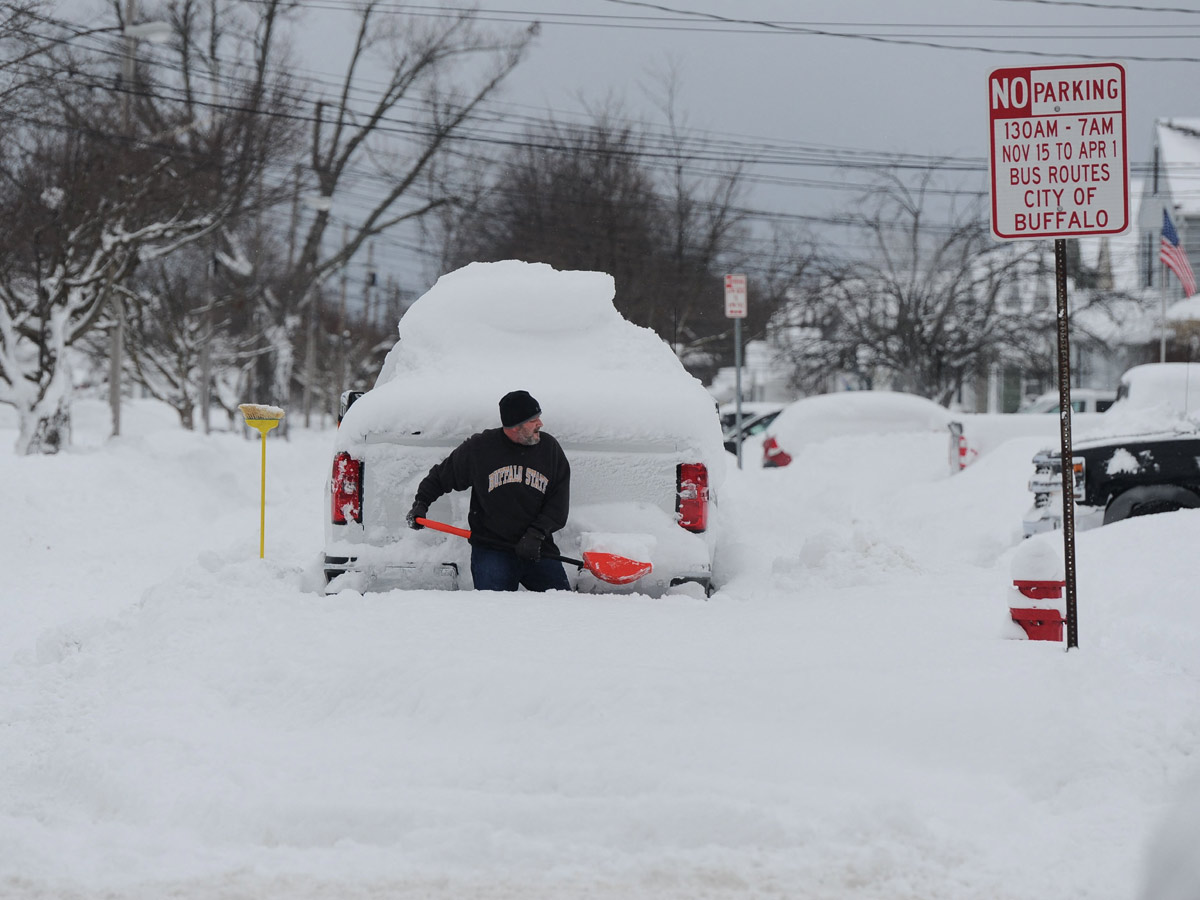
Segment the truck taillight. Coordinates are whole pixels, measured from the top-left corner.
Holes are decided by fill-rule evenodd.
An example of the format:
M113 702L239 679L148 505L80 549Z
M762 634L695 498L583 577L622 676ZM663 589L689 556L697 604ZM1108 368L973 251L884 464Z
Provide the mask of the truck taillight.
M362 485L363 463L353 458L345 451L337 454L334 460L331 483L331 516L333 524L345 524L349 521L360 523L362 519Z
M677 515L680 526L689 531L701 532L706 531L709 505L708 469L702 464L680 464L677 469Z

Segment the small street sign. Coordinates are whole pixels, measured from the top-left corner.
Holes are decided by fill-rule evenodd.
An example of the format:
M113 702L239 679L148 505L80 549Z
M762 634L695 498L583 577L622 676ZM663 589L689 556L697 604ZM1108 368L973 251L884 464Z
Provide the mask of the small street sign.
M747 289L746 276L742 274L726 274L725 279L725 317L739 319L747 317Z

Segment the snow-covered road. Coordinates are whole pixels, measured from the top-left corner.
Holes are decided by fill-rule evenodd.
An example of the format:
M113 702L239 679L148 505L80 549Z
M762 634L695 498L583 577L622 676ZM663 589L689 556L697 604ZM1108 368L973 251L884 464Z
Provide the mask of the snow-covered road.
M1193 564L1200 510L1136 520L1079 535L1080 649L1016 640L1007 613L1009 561L1018 543L1031 444L1009 445L950 479L941 435L814 443L787 470L731 472L721 496L721 589L707 602L684 598L424 592L322 596L314 588L329 435L299 432L268 444L267 558L258 560L258 444L235 436L184 434L151 405L130 414L129 437L101 443L101 411L79 409L80 448L54 458L7 458L0 475L8 513L0 524L7 573L0 613L0 894L6 898L288 898L879 898L1012 900L1137 897L1149 838L1196 773L1200 730L1200 612Z

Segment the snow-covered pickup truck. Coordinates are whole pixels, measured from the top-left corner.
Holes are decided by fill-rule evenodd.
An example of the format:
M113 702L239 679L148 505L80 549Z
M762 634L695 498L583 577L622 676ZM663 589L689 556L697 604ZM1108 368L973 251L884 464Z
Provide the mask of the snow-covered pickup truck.
M1074 419L1072 445L1075 524L1081 530L1141 515L1200 507L1200 420L1192 410L1200 410L1200 366L1178 363L1138 365L1122 376L1117 401L1104 416L1101 424L1079 428L1077 440ZM1035 501L1022 522L1025 536L1062 527L1062 483L1061 452L1049 447L1038 452L1033 459L1035 471L1028 484Z
M580 591L633 591L653 595L677 592L702 595L711 589L716 536L715 497L728 464L711 396L653 331L629 323L614 307L615 281L604 273L557 271L546 265L509 261L472 264L443 277L402 316L398 341L389 354L373 389L354 399L341 420L335 439L326 510L324 568L328 591L471 587L468 542L431 529L412 531L404 521L422 477L472 433L499 426L498 399L511 390L527 390L540 402L545 430L560 442L571 466L570 514L566 527L553 537L563 555L576 558L591 551L617 554L653 564L651 573L622 588L599 582L590 571L566 567L573 588ZM444 495L430 508L428 518L460 527L467 524L468 491Z

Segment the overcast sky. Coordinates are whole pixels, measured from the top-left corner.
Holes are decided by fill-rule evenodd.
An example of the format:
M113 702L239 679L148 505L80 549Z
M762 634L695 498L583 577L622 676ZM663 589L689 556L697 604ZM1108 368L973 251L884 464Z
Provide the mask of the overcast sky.
M678 73L680 110L693 130L708 132L714 155L744 162L752 208L819 230L823 219L855 201L854 188L869 178L860 165L894 154L970 161L974 172L964 177L979 190L987 189L987 77L992 68L1117 60L1127 67L1128 149L1135 176L1149 158L1152 125L1155 118L1200 116L1200 2L1172 0L1172 6L1076 0L680 0L478 0L484 17L496 27L521 27L538 20L541 34L493 106L512 135L519 136L521 117L552 112L563 121L584 121L584 107L616 99L635 114L656 115L646 91L662 84L661 73L673 66ZM300 44L306 70L335 74L344 63L335 39L350 36L350 0L298 0L304 31ZM380 7L427 16L446 14L466 4L382 2Z
M551 110L563 118L581 117L582 105L616 97L632 110L655 115L646 91L662 84L661 73L673 65L679 76L680 106L692 128L709 132L720 154L747 160L753 208L795 218L796 224L821 229L821 218L853 202L869 173L844 163L898 154L974 161L974 187L987 189L987 75L1005 66L1119 61L1127 71L1128 149L1134 172L1149 159L1152 128L1155 118L1200 116L1200 44L1200 4L1175 0L1170 7L1066 0L822 0L787 0L480 0L485 16L498 22L541 22L541 31L530 53L508 82L499 101L531 114Z
M969 158L986 168L988 137L986 79L992 68L1115 60L1127 68L1129 156L1134 164L1147 161L1154 118L1200 115L1196 88L1200 80L1200 3L1192 14L1129 4L1035 0L850 0L798 3L787 0L663 0L657 4L627 0L483 0L483 8L517 10L544 23L536 46L505 92L510 100L562 110L578 109L578 96L597 98L610 91L638 103L655 70L671 59L679 69L683 102L693 127L748 138L747 158L763 143L792 145L796 163L806 156L798 147L819 145L847 150ZM797 165L761 167L760 171L798 181L840 181L837 169ZM763 204L803 207L807 186L764 192ZM1185 62L1156 61L1171 57L1190 59Z

